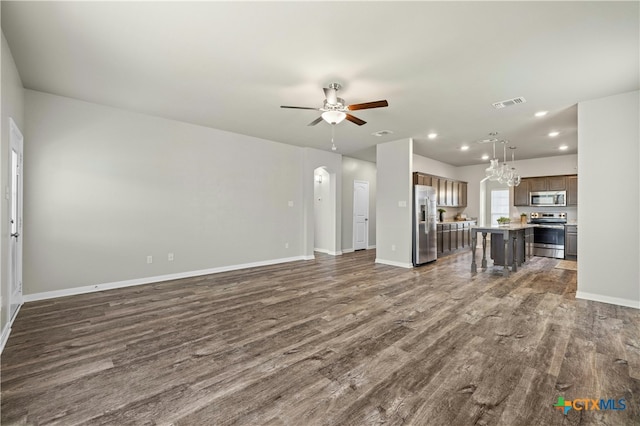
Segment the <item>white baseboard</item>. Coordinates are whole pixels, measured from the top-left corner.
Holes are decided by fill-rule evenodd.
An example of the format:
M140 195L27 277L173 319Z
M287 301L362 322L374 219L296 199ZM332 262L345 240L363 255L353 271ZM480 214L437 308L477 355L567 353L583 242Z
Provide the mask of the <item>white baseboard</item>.
M342 253L346 254L347 253L351 253L355 251L353 248L347 248L349 249L344 249L343 248ZM374 245L373 246L369 246L365 249L367 250L374 249L377 247Z
M335 256L338 255L342 255L343 253L343 251L332 251L324 249L318 248L314 248L314 252L315 251Z
M2 334L0 338L0 354L3 352L4 348L9 337L11 332L13 323L19 312L22 305L19 305L16 311L8 323L7 323L2 331Z
M180 279L212 274L256 267L265 266L302 260L310 260L315 257L297 256L295 257L275 259L264 261L220 267L202 270L184 272L172 274L106 283L45 292L23 295L24 302L28 302L55 298L107 290L126 287L153 283Z
M374 263L378 263L393 266L404 268L413 268L413 264L394 261L376 258Z
M0 355L3 351L6 343L8 339L11 332L11 324L6 324L2 332L2 334L0 340Z
M606 303L616 305L640 309L640 301L635 301L630 299L626 299L596 294L578 291L576 293L576 298L581 299L594 301Z

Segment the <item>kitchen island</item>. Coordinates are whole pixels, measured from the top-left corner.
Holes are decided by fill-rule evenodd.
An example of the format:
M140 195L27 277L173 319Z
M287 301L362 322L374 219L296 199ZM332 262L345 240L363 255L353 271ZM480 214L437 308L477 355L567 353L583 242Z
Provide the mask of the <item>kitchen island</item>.
M471 230L472 238L471 246L472 252L472 256L471 273L477 273L476 255L477 237L478 233L482 233L482 246L483 254L481 266L484 271L487 267L486 248L486 240L487 234L491 234L492 248L497 248L499 243L502 250L493 250L492 255L494 260L494 264L503 265L503 276L509 276L509 268L508 266L511 262L511 272L517 272L517 267L523 263L526 259L532 255L532 234L534 225L526 224L510 224L501 226L472 226Z

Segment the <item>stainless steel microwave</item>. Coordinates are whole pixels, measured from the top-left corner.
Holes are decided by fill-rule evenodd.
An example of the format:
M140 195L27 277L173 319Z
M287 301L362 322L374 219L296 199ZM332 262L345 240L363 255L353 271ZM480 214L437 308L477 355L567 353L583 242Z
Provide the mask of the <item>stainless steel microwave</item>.
M540 192L530 192L530 206L566 206L566 191L544 191Z

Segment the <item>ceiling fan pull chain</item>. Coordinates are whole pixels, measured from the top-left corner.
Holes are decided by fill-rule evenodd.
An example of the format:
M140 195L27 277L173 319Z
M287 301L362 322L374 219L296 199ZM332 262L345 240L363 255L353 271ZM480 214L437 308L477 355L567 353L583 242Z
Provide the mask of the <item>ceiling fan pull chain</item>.
M337 149L334 142L335 134L335 124L333 124L331 125L332 131L332 140L331 138L332 146L332 151L336 151Z

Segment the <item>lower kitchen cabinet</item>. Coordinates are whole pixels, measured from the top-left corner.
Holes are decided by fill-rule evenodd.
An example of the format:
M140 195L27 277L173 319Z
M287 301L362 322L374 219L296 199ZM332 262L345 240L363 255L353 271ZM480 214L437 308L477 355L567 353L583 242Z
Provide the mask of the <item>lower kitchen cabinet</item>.
M437 254L439 258L463 249L469 249L471 242L471 226L475 225L476 221L461 221L463 222L441 223L437 224Z
M577 225L565 225L565 259L572 260L577 260Z

